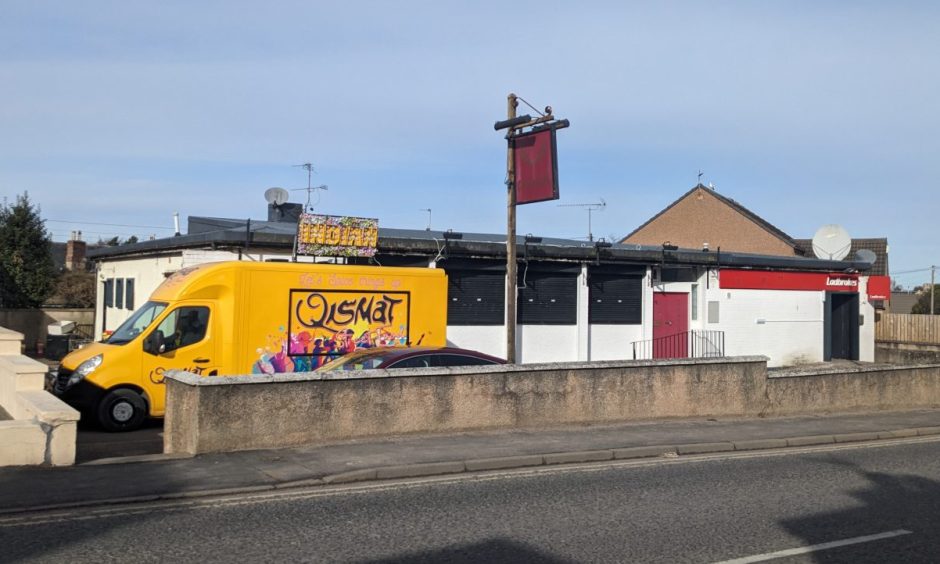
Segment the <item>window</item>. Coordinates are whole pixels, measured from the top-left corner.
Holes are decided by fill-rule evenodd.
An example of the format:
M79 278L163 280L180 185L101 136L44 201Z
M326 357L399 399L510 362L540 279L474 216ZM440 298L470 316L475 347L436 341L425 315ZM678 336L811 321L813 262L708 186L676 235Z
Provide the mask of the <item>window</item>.
M129 318L117 328L114 332L107 340L108 344L124 344L131 341L147 328L163 311L166 307L166 303L154 302L147 302Z
M209 311L208 307L196 306L194 307L181 307L168 314L158 326L156 331L162 331L164 338L164 353L200 342L205 337L208 325Z
M629 276L621 274L601 273L590 273L589 278L589 324L642 324L642 302L643 278L635 275Z
M707 316L707 322L711 324L714 323L719 323L719 301L708 301L707 305L708 309Z
M697 276L696 272L693 268L685 267L673 267L667 266L662 268L660 278L662 282L691 282L695 280Z
M125 294L124 296L125 308L129 310L134 310L134 279L130 278L125 280Z
M691 316L691 320L694 321L698 319L698 284L692 284L691 287L690 298Z
M119 309L124 307L124 278L119 278L115 280L114 307L119 308Z
M547 265L538 269L528 268L523 264L519 268L518 297L518 307L517 322L521 324L542 325L575 325L577 321L577 275L580 270L580 266L575 270L561 266L554 271Z
M441 263L448 276L448 301L447 324L456 326L479 325L503 325L505 321L505 265L494 261L458 261L449 259Z
M114 303L114 278L110 278L105 280L104 285L104 303L105 307L113 307Z
M438 367L467 366L490 365L495 363L488 360L471 356L456 354L436 354L431 359L431 365Z
M430 357L427 355L422 355L420 356L414 356L391 364L388 368L422 368L431 366L430 361Z

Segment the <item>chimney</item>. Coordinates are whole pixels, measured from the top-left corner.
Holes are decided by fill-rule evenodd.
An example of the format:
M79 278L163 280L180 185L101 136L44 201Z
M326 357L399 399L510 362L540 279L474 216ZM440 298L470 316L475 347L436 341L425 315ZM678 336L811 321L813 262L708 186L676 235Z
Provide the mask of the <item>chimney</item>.
M65 268L70 271L84 271L85 267L86 247L86 243L81 240L81 231L75 232L73 230L71 239L67 243L65 261Z
M297 203L287 203L277 206L270 204L268 206L268 222L291 223L298 223L300 216L304 211L304 205Z

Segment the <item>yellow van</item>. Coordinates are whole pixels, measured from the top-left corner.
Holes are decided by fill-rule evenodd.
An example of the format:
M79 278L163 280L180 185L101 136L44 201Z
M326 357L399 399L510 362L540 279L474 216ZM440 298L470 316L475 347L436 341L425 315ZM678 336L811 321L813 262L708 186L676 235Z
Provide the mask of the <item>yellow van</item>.
M349 352L368 348L446 344L447 279L442 269L406 268L299 263L223 262L181 269L163 282L146 302L106 339L70 353L62 361L52 387L57 395L113 432L138 428L147 416L162 417L165 411L164 372L176 368L207 376L312 371Z

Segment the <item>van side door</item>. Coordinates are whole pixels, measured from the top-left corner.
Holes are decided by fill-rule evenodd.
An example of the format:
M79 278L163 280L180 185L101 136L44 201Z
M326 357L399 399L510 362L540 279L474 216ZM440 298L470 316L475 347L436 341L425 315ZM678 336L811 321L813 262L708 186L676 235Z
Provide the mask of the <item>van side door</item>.
M218 321L213 314L211 304L187 303L173 308L151 331L144 340L142 362L143 383L151 400L151 415L162 416L165 410L165 372L172 369L183 370L202 375L216 375L221 362L218 353L217 339L213 338L218 332L215 328Z

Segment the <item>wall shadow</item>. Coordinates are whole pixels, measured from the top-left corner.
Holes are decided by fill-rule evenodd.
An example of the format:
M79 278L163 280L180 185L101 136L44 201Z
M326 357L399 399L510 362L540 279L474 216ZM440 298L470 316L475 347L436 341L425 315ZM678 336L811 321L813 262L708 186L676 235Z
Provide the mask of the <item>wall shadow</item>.
M867 485L860 489L851 490L847 493L859 502L860 506L837 511L817 513L781 522L782 526L793 535L804 540L806 546L901 530L911 531L910 534L816 552L802 556L802 561L831 562L940 562L940 497L940 482L917 475L900 475L866 470L852 462L834 457L823 462L849 470L868 481Z
M435 563L445 562L451 564L509 563L571 564L573 561L559 558L533 548L524 544L501 538L495 538L486 541L461 545L456 545L431 551L406 553L383 559L359 561L359 564L378 564Z
M116 433L105 431L96 423L88 418L84 414L79 422L77 431L76 454L76 464L106 458L115 458L154 454L161 454L163 450L163 419L148 419L140 429L128 432Z

